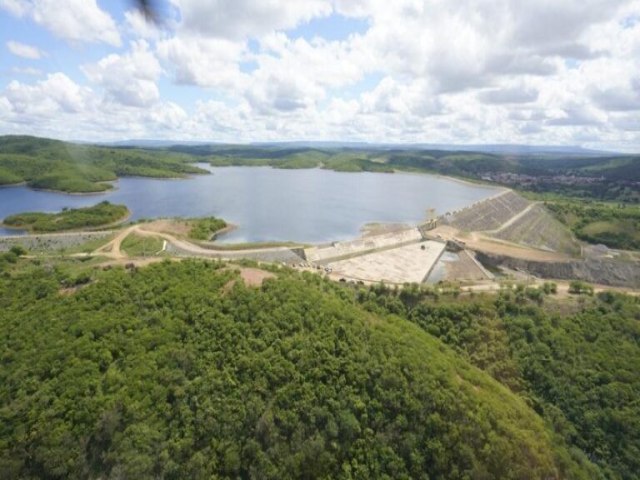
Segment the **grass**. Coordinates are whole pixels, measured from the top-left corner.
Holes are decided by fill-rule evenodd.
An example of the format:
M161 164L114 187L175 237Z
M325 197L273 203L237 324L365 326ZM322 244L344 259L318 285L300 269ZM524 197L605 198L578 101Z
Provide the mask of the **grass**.
M252 242L232 244L215 244L215 250L236 251L254 249L283 247L292 248L305 248L308 246L292 242L280 242L275 241L271 242ZM204 245L200 244L206 248L212 245Z
M135 234L129 234L124 240L121 245L121 249L130 257L144 257L157 256L160 254L163 247L163 240L159 238L142 236Z
M115 234L113 234L100 238L90 240L81 244L65 250L65 254L86 253L90 253L96 250L111 241L115 236Z
M205 218L200 218L189 220L191 227L188 237L195 240L209 240L219 231L227 227L227 223L223 220L215 217L207 217Z
M19 228L39 233L54 232L60 232L83 229L103 227L126 219L130 213L127 207L123 205L115 205L105 201L90 207L75 209L66 209L58 213L28 212L9 216L4 219L4 225L13 228Z

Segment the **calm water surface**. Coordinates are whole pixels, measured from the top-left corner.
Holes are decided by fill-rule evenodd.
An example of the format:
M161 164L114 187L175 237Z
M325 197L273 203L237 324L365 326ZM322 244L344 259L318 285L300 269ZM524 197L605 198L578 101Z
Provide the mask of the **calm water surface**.
M186 180L163 180L143 178L122 178L117 183L117 190L105 194L82 196L36 191L23 187L0 188L0 218L16 213L28 211L58 212L64 207L74 208L91 205L104 200L127 205L132 212L132 219L178 216L190 217L205 216L217 216L241 227L220 240L227 242L290 241L314 243L353 238L359 234L362 226L370 222L400 222L415 223L425 218L427 208L435 208L438 214L466 206L496 193L496 188L467 184L440 177L422 174L342 173L319 169L299 170L282 170L265 167L210 168L212 175L196 176ZM15 234L12 230L0 229L0 235Z

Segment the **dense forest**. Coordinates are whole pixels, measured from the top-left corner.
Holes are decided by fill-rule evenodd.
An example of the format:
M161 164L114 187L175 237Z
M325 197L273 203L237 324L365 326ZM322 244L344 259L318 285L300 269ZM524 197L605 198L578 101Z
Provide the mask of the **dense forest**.
M377 286L357 291L358 301L368 310L377 314L392 313L406 318L451 347L460 355L516 392L544 418L548 426L564 438L571 448L585 453L590 460L599 465L601 474L608 478L635 479L640 471L640 405L637 401L640 389L640 302L638 298L607 292L601 293L594 297L578 296L568 299L554 298L555 285L547 284L540 288L520 286L515 289L506 289L497 296L442 296L432 290L414 287L400 290ZM581 282L572 282L572 292L592 294L592 287Z
M127 218L130 213L126 205L114 205L106 200L93 206L75 209L64 209L58 213L27 212L8 216L2 222L6 226L28 230L34 232L54 232L101 227L113 224Z
M0 185L25 183L33 188L76 193L101 192L112 188L111 182L122 176L141 176L163 178L183 177L189 174L203 174L208 172L191 164L194 160L192 156L158 150L152 151L129 148L122 148L81 145L54 140L23 136L0 136Z
M519 288L494 296L451 296L415 286L400 290L344 286L323 280L319 276L272 268L277 277L256 288L245 287L233 265L203 261L165 262L141 269L69 270L55 263L22 258L14 251L13 262L0 278L0 477L5 478L402 478L447 479L634 478L639 469L640 305L636 298L607 294L561 301L553 298L553 288Z

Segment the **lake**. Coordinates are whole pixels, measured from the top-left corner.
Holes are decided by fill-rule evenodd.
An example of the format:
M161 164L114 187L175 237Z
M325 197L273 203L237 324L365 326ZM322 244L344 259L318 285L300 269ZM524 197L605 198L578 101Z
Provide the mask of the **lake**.
M0 219L15 213L30 211L58 212L64 207L74 208L91 205L103 200L127 205L132 212L132 219L178 216L188 217L217 216L240 227L225 236L220 241L233 242L291 241L310 243L320 243L357 237L364 224L373 222L416 223L426 218L426 210L433 207L439 215L465 206L498 193L498 188L471 184L433 175L404 173L346 173L319 169L291 170L273 169L269 167L232 167L216 168L200 165L212 171L211 175L196 176L182 180L164 180L144 178L123 178L116 182L116 190L103 194L78 196L51 192L35 191L23 186L0 188ZM0 229L0 235L17 234L14 230Z

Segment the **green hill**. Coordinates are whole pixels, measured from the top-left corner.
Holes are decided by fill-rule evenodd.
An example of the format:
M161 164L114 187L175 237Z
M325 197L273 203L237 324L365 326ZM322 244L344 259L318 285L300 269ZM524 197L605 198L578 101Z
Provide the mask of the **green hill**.
M278 278L256 289L245 287L238 274L220 264L193 261L167 262L142 269L103 271L82 278L93 283L73 293L61 295L61 270L35 267L0 278L0 475L5 478L323 478L523 479L598 478L602 474L578 449L567 445L523 399L415 323L383 312L373 313L358 306L351 290L327 282L314 275L277 271Z
M89 207L74 209L65 209L58 213L27 212L8 216L1 222L6 226L28 230L35 232L59 232L63 231L102 227L123 221L129 216L130 212L125 205L115 205L105 201Z
M16 184L26 182L30 187L76 193L100 192L111 188L110 182L122 176L142 176L163 178L178 177L208 172L190 164L196 159L192 156L159 150L148 150L80 145L54 140L25 136L2 136L0 140L0 185Z
M609 479L636 479L640 468L640 391L640 300L636 297L604 292L594 297L556 298L545 293L556 289L552 283L539 288L518 286L515 290L505 289L496 296L446 297L432 291L413 288L397 291L378 286L359 290L358 301L368 310L377 314L392 312L403 316L450 346L460 355L518 393L544 418L548 426L565 439L573 452L581 452L600 467L600 474Z

